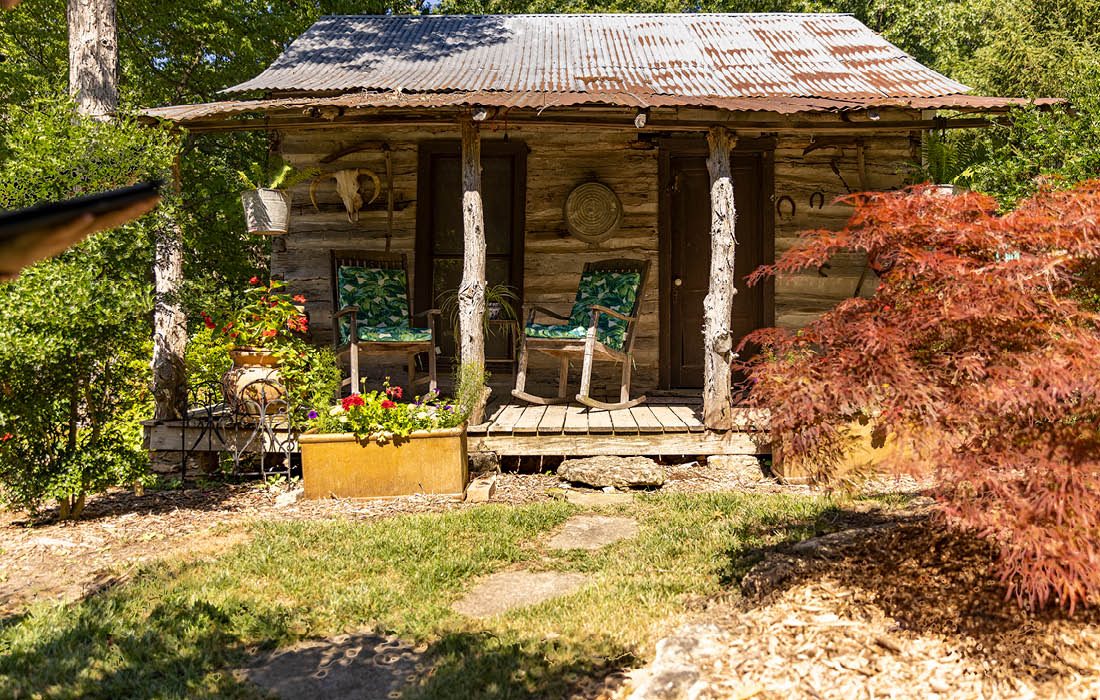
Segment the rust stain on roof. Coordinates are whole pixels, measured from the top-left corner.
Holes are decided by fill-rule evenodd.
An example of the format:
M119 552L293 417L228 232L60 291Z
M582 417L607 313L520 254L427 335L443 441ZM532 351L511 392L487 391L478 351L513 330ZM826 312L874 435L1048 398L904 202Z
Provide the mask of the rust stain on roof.
M258 77L226 90L231 93L262 91L314 93L332 91L386 91L427 92L483 90L509 92L565 92L586 90L592 76L634 84L654 94L684 97L928 97L966 92L967 87L923 66L852 17L838 14L692 14L333 16L321 18ZM869 82L865 73L875 65L891 65L920 78ZM681 66L692 68L671 76L667 69ZM858 66L845 58L858 55Z

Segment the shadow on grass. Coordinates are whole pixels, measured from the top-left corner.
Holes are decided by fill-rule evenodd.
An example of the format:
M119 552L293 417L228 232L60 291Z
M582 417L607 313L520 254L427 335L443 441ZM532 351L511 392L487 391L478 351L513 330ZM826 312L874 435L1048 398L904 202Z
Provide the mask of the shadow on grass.
M602 688L615 684L619 673L638 664L635 656L608 637L586 639L579 645L576 640L568 641L556 639L534 640L507 639L487 632L457 632L446 634L430 648L428 654L435 661L432 671L420 684L407 690L404 697L419 700L444 700L472 698L560 698L576 696L593 697ZM578 645L590 650L586 656L578 652Z
M87 698L133 698L198 697L259 698L259 692L236 681L225 669L241 662L248 653L240 641L242 627L263 632L263 639L288 636L287 616L277 610L257 611L234 605L220 605L204 600L175 600L154 606L143 616L124 600L110 594L94 597L83 604L45 609L18 620L9 619L0 625L0 697Z

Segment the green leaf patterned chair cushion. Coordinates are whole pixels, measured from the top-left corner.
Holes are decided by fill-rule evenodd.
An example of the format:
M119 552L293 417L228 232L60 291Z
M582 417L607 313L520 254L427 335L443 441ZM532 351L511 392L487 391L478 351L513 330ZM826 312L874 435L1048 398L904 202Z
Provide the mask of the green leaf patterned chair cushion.
M582 275L577 294L568 322L561 324L528 323L525 332L528 337L564 339L584 339L591 320L591 306L598 305L606 307L625 315L631 315L639 292L640 276L639 272L589 271ZM622 350L625 340L628 322L601 313L597 328L597 340L615 350Z
M340 309L357 304L360 310L357 316L357 330L360 341L373 342L431 341L430 329L410 327L406 272L401 269L341 266L337 269L338 303ZM345 318L340 321L341 343L347 343L350 331L350 319Z

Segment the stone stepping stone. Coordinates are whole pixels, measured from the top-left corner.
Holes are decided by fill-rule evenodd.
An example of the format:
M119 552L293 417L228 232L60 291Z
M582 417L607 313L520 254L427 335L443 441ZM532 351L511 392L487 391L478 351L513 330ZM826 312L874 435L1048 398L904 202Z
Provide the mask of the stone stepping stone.
M453 604L452 609L468 617L479 618L491 617L514 609L537 604L556 597L567 595L577 590L588 581L588 577L579 573L548 571L535 572L521 570L495 573L484 578L460 600Z
M634 537L638 534L638 524L634 519L625 517L614 517L590 514L572 516L564 524L561 530L550 539L547 545L550 549L567 550L576 549L595 550L622 540Z
M569 503L583 507L613 506L624 505L630 505L633 501L633 495L630 493L618 492L611 493L599 492L582 492L571 489L565 491L565 498Z
M309 698L316 700L338 700L346 698L381 698L392 697L428 674L430 667L424 660L426 647L414 647L394 636L363 633L336 636L332 638L306 641L259 656L250 666L237 672L238 678L250 681L268 693L284 699Z

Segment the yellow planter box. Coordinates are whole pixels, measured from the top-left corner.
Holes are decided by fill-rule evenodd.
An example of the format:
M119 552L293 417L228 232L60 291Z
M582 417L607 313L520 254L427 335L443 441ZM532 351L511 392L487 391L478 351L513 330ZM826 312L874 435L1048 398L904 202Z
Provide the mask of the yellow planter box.
M381 444L372 441L359 442L353 434L304 434L299 439L302 457L304 497L308 499L331 498L375 498L419 494L437 494L461 497L468 481L467 439L464 427L444 430L414 432L409 437Z

